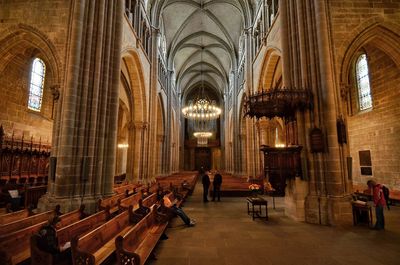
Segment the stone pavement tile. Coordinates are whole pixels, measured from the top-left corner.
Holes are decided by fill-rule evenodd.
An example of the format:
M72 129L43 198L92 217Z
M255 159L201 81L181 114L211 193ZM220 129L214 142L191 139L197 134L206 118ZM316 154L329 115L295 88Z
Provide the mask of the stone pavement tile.
M167 257L162 257L164 258L157 257L157 260L150 260L145 263L147 265L156 265L154 264L161 265L189 265L189 258L185 258L171 257L173 258Z
M270 221L266 222L258 219L254 221L247 215L244 198L225 198L220 204L210 203L206 205L201 202L201 192L199 188L187 201L184 210L190 217L197 219L197 226L189 228L181 226L182 222L178 217L172 221L172 228L167 229L168 240L161 242L156 250L158 261L151 261L151 265L168 264L176 259L176 264L233 265L239 264L276 265L349 265L353 264L372 265L396 265L400 259L400 226L396 225L400 217L400 206L390 211L386 231L379 232L370 230L366 227L334 227L313 225L302 222L297 222L283 215L282 209L277 211L270 209ZM281 198L277 198L277 207L282 207Z
M232 265L228 263L226 263L220 258L210 257L191 257L189 261L189 265L227 265Z

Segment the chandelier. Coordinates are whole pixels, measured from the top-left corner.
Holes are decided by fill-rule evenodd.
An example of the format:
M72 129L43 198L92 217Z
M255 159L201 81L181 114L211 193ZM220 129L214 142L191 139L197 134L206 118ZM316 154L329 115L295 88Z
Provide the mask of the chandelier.
M221 113L221 108L219 108L214 100L210 100L203 95L204 97L197 98L199 99L189 101L187 106L182 109L182 112L185 118L191 119L204 120L210 120L217 119Z
M206 146L208 142L208 138L212 137L216 127L217 122L215 121L218 119L222 112L221 108L217 106L217 101L210 99L204 91L203 66L203 52L205 48L203 45L203 41L201 38L200 71L201 79L201 83L200 90L197 94L192 100L188 100L186 106L183 106L182 111L183 116L188 120L188 126L193 133L193 136L197 138L198 145Z
M200 146L207 146L208 144L208 138L212 137L213 133L208 131L205 131L201 132L194 132L193 136L197 138L197 145Z
M195 132L194 135L196 138L210 138L212 136L212 132Z

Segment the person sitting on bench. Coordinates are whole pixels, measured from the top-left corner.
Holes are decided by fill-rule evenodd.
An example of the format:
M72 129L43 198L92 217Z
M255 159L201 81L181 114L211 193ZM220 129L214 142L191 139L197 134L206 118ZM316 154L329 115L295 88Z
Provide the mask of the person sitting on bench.
M48 223L42 227L39 231L38 248L43 251L52 254L53 257L56 263L65 260L66 258L70 258L70 250L61 252L58 246L58 242L56 228L57 230L57 224L61 221L60 217L56 213L56 215L51 217Z
M180 217L185 224L189 227L191 227L195 225L196 223L194 219L189 218L183 210L182 208L176 206L176 204L171 202L168 197L164 197L164 198L160 200L160 206L158 210L163 213L169 216L174 215L176 215Z
M138 202L139 208L134 211L134 216L138 218L134 221L138 222L142 219L150 212L150 208L143 205L143 200L141 199L140 198Z

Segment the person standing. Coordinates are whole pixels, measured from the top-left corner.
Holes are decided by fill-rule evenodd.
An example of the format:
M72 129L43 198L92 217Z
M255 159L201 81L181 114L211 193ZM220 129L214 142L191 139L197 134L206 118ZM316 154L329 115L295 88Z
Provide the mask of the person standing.
M202 179L203 189L203 202L208 202L208 192L210 184L210 179L207 173L203 173Z
M220 200L220 193L222 182L222 175L217 171L215 175L214 174L213 185L213 197L212 201L215 201L216 196L219 202Z
M370 179L367 183L368 187L372 190L373 200L375 208L376 216L376 223L373 229L380 230L384 229L385 222L384 221L384 206L386 205L386 201L382 190L382 185L378 184L374 181Z

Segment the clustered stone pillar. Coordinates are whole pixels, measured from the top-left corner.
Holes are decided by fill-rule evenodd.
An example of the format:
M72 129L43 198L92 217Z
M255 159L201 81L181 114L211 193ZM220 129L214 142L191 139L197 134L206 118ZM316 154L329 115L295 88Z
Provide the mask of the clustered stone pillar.
M157 114L156 116L158 106L157 101L158 68L158 56L157 54L158 40L160 36L160 32L157 28L152 28L151 43L150 62L151 60L150 82L149 101L149 107L148 111L149 115L148 129L147 134L148 139L146 148L145 161L145 167L146 169L143 175L143 180L146 182L151 182L155 177L158 157L156 157L157 151Z
M280 8L283 72L283 86L312 89L314 96L314 109L308 113L298 113L296 124L292 124L292 134L288 135L291 140L303 146L302 156L304 172L303 177L309 179L307 187L304 181L297 180L289 181L286 201L289 214L295 217L302 218L311 223L330 224L335 224L348 221L350 216L350 205L346 191L346 179L343 167L343 158L338 147L336 127L337 109L336 103L337 99L335 84L333 79L332 58L329 35L328 20L326 12L326 1L322 0L311 1L301 0L294 2L280 0ZM320 128L324 131L327 138L327 152L316 154L311 153L309 145L309 131L315 127Z
M120 0L105 0L93 1L75 0L72 5L70 19L72 24L68 39L68 47L65 77L66 82L62 85L55 126L54 125L52 156L57 158L57 162L55 178L50 177L48 193L39 201L39 208L52 208L55 204L60 204L63 212L78 208L81 202L85 204L88 211L94 211L95 201L101 197L112 193L115 164L120 65L123 10L124 2Z

